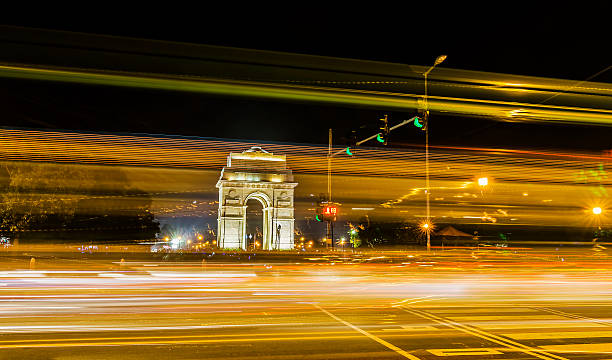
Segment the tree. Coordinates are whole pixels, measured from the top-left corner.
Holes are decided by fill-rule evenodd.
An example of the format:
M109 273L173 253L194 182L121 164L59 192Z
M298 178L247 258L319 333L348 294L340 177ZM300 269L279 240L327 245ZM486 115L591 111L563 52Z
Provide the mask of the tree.
M83 190L91 186L93 180L90 174L72 167L43 163L3 162L0 167L2 179L1 186L0 221L0 232L13 237L17 237L24 231L42 227L51 223L56 224L66 223L73 217L78 203L81 198Z
M1 180L2 188L0 208L0 232L15 239L77 241L128 241L152 239L159 230L159 226L150 210L151 200L148 195L136 189L130 188L129 181L119 167L74 165L42 163L6 162L1 165Z
M371 247L390 245L399 245L414 244L419 240L420 234L418 230L418 226L414 224L406 222L371 222L369 218L365 218L361 223L353 228L357 230L356 238L360 239L360 244Z

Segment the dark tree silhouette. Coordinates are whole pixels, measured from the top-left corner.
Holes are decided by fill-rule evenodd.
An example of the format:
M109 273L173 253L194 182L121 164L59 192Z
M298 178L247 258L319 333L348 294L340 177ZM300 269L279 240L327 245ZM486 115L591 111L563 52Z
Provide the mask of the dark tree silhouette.
M117 167L109 167L40 163L12 162L4 162L0 168L1 201L0 206L0 233L11 238L33 241L97 241L132 242L154 238L159 229L159 225L150 209L152 199L146 194L130 187L129 181L121 169Z

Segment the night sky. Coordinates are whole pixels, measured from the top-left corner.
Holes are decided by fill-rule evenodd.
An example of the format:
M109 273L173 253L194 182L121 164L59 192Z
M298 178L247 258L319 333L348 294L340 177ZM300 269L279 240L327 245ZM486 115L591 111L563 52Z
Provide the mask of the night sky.
M585 18L574 12L561 16L551 11L535 13L516 8L515 11L482 15L436 18L436 26L415 16L373 19L355 17L335 18L328 14L310 23L295 17L265 19L242 17L215 20L209 16L198 23L134 25L127 23L21 23L7 24L61 30L289 52L392 62L416 65L430 65L439 53L449 55L443 66L451 68L579 80L585 80L612 64L609 43L609 29L594 17ZM393 122L402 120L412 113L391 113L381 109L369 109L269 101L246 98L233 98L196 94L0 79L0 104L5 114L0 121L1 126L130 133L146 133L307 143L326 143L328 127L336 129L339 143L349 131L364 126L375 130L377 118L384 113L390 114ZM466 146L552 149L608 150L612 129L605 127L568 126L505 123L451 116L437 116L431 134L432 144ZM396 147L423 143L423 133L403 128L392 136L390 145ZM612 69L591 80L612 83ZM598 9L589 9L589 13L599 13Z

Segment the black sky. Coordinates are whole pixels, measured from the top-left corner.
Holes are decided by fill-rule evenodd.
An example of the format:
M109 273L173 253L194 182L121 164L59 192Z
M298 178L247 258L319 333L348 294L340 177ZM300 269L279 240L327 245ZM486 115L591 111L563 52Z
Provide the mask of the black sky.
M441 53L449 56L444 66L452 68L579 80L584 80L612 64L609 42L611 30L596 15L605 13L603 8L566 9L561 15L558 8L535 12L531 8L502 8L508 4L484 13L481 9L461 14L429 12L429 22L417 11L400 14L392 9L385 15L367 15L367 9L359 15L333 15L322 11L316 18L309 14L261 17L244 15L203 16L201 21L179 21L151 23L146 25L117 21L84 21L56 23L42 22L14 22L5 24L91 33L300 53L392 62L415 65L428 65ZM226 98L193 94L20 81L0 79L1 104L7 116L0 120L0 125L15 127L69 129L113 132L150 133L313 143L325 143L329 126L338 129L339 137L364 124L373 128L382 110L300 104L241 98ZM440 116L432 132L432 142L444 145L464 145L490 147L563 148L581 150L601 150L610 148L611 129L606 127L556 126L492 122L488 120ZM392 140L393 146L422 143L422 133L402 129ZM612 70L595 77L591 81L612 82ZM410 113L391 113L392 121L401 121Z

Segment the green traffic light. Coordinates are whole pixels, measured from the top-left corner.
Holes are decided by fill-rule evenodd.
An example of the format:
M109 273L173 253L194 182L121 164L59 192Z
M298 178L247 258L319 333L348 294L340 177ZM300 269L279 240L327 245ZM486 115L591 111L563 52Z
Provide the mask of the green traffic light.
M316 214L315 217L317 221L321 222L323 220L319 219L319 218L318 214Z
M419 122L419 118L417 117L415 117L414 121L414 125L419 128L422 128L423 126L423 124Z
M351 152L349 147L346 148L346 152L349 156L353 156L353 153Z
M384 143L385 141L382 137L380 133L378 133L376 139L379 142Z

